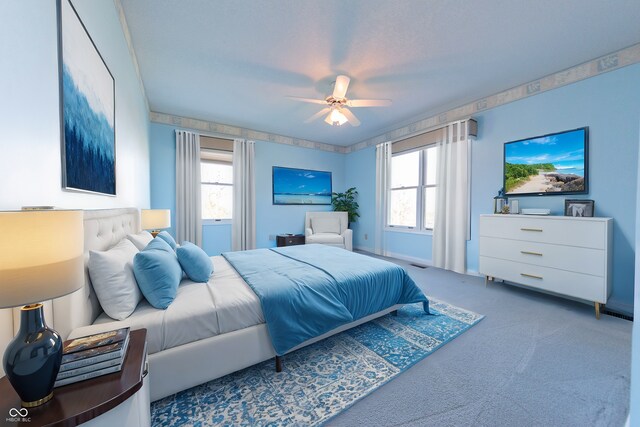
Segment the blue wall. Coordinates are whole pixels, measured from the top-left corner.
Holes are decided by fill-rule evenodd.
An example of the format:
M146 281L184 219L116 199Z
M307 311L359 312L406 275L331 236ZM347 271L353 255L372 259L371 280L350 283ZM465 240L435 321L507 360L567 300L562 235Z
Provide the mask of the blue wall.
M492 199L502 185L503 144L508 141L585 126L590 126L589 194L582 197L595 200L596 216L614 217L614 240L613 291L608 307L631 314L633 303L633 292L637 178L640 102L636 89L640 83L640 64L631 66L489 110L475 116L479 121L480 137L472 143L471 199L472 213L472 238L467 245L467 266L469 271L478 271L478 215L492 212ZM355 231L355 245L372 251L375 222L375 148L370 148L346 155L346 185L357 185L360 191L361 219ZM413 235L408 233L386 232L387 252L431 262L431 235ZM553 214L563 214L564 197L560 196L520 198L520 206L526 208L544 207L551 208ZM364 233L369 234L369 240L364 240Z
M328 171L332 171L332 184L334 192L340 192L345 190L344 166L345 156L341 154L261 141L256 141L256 221L257 247L275 247L275 240L270 240L270 236L283 233L303 234L305 211L321 211L332 210L330 206L292 205L272 205L272 167L277 166Z
M630 426L636 426L640 425L640 254L636 253L635 262L635 284L634 322L632 332L631 384L630 397ZM640 169L637 175L638 190L637 188L636 215L636 224L640 224ZM636 231L635 242L637 248L640 243L640 228L636 227ZM637 142L640 144L640 137Z
M285 206L272 204L272 166L281 166L331 171L334 191L344 191L344 166L345 156L340 154L256 140L256 220L257 247L275 247L275 240L270 240L270 236L282 233L304 233L304 212L314 210L331 210L331 206ZM175 236L175 126L152 123L150 132L151 184L151 208L169 208L172 212L172 227L169 231ZM231 250L231 224L212 224L205 222L203 226L203 248L210 256Z

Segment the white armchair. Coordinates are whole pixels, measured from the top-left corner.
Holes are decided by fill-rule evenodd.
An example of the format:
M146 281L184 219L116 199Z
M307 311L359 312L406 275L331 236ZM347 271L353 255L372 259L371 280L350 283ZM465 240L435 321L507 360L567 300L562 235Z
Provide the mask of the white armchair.
M343 248L352 252L352 230L348 229L348 212L307 212L305 218L305 243L309 244L314 243L329 245Z

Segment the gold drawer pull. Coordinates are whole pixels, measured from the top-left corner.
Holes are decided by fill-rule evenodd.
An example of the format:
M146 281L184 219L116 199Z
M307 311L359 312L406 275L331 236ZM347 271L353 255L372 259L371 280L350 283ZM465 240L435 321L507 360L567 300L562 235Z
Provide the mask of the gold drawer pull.
M523 254L530 255L540 256L544 256L542 255L544 254L535 252L527 251L519 251Z
M533 275L524 273L520 273L521 275L522 276L530 278L538 279L542 280L544 278L541 276Z
M521 228L521 231L526 231L539 232L543 232L543 229L533 228Z

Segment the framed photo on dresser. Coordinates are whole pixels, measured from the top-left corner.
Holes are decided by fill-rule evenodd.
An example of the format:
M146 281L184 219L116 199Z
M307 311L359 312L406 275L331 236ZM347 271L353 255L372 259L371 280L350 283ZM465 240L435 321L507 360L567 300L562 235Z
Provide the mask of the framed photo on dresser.
M565 216L580 217L594 217L594 200L576 199L565 199Z

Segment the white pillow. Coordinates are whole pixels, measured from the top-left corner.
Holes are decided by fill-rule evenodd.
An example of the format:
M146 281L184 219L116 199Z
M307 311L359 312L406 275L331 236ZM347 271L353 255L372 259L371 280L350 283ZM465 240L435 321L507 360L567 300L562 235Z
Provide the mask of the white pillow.
M315 217L311 219L311 225L314 233L331 233L340 234L340 219L333 217Z
M107 315L116 320L123 320L131 315L142 298L142 294L138 287L133 271L133 258L139 251L130 240L124 239L107 251L90 251L88 268L92 284L102 308Z
M147 231L142 230L140 233L127 235L127 239L132 242L139 251L143 250L153 239L153 236Z

